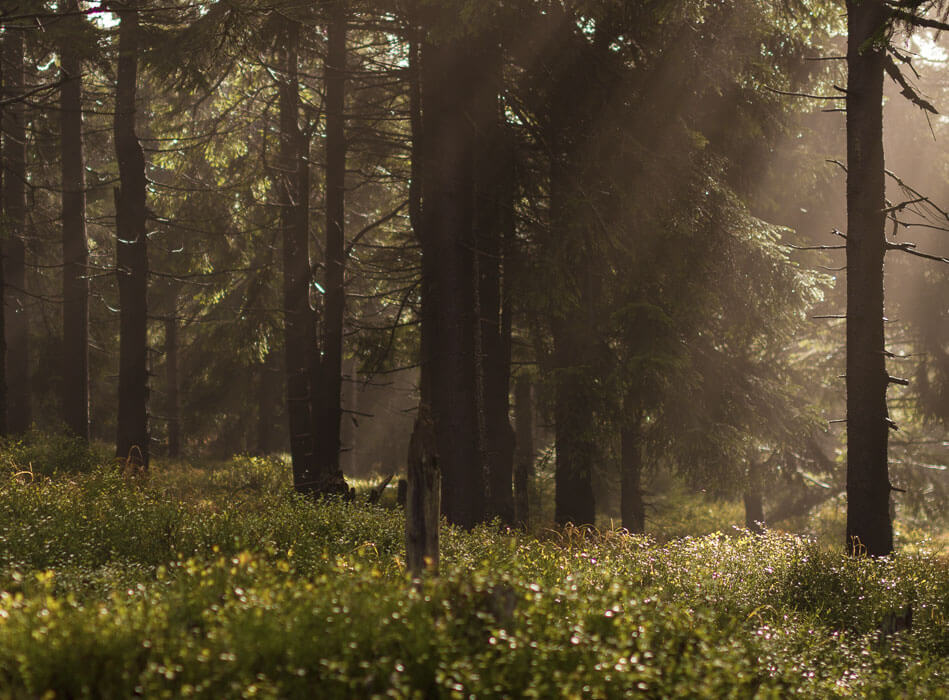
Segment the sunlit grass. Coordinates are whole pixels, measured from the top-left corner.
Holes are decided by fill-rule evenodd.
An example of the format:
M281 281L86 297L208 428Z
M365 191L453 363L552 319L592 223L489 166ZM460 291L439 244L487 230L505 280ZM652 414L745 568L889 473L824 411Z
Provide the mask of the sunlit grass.
M949 572L944 561L920 547L884 561L853 560L806 537L780 533L752 537L726 524L721 533L659 541L615 531L544 530L536 537L488 525L469 533L444 529L442 578L413 587L405 574L401 509L339 502L315 503L293 494L283 460L243 457L207 466L155 463L148 477L122 475L115 465L52 478L16 476L15 461L7 459L0 485L0 697L130 697L239 697L528 697L817 697L842 696L945 697L949 628ZM683 511L664 525L670 534L686 524L685 517L732 520L735 507L680 490L665 505ZM885 620L910 604L914 611L912 629L887 635Z

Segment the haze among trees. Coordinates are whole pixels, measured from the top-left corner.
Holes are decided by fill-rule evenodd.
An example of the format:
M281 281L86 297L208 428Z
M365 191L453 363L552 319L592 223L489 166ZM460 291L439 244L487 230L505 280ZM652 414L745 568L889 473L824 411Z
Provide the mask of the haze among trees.
M934 0L188 0L0 2L0 697L746 697L945 697L949 630L949 128L949 4Z
M431 511L466 529L490 520L524 525L538 518L537 459L553 473L553 521L591 526L612 518L633 533L649 531L647 482L663 473L719 498L744 498L749 528L788 518L846 491L848 549L883 556L893 550L893 513L944 509L949 342L945 157L943 21L933 3L831 2L356 2L6 3L2 36L3 375L0 403L4 434L21 437L33 426L115 444L116 458L145 471L163 457L288 452L298 492L348 496L347 478L404 474L408 459L438 472L439 489L408 480L412 503L441 498Z

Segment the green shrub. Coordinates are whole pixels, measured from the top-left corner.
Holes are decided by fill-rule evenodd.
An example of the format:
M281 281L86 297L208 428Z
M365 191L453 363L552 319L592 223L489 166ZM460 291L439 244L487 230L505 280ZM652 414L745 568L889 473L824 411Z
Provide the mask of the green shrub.
M103 461L103 455L90 447L87 442L73 435L63 432L44 432L33 428L21 439L0 438L0 463L9 471L20 473L27 478L66 474L87 473Z
M149 479L123 477L111 466L73 477L32 480L7 475L0 494L0 697L250 697L692 697L946 697L949 642L949 577L944 560L923 550L881 561L853 560L792 535L713 534L661 543L608 530L596 534L567 528L538 539L491 524L468 532L444 528L442 577L414 584L405 576L402 511L331 501L315 502L291 493L284 462L241 457L232 467L154 469ZM913 629L887 636L881 629L888 613L913 605Z

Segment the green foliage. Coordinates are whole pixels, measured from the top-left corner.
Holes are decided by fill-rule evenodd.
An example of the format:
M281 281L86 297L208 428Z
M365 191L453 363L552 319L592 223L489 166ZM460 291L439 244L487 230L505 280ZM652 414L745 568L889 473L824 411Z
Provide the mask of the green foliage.
M12 469L28 478L66 474L91 472L95 465L103 461L103 454L78 437L62 432L46 432L34 428L21 438L0 438L0 470Z
M283 462L241 457L236 464L204 469L176 467L147 481L125 479L110 468L64 480L6 477L0 489L0 684L3 697L184 697L311 697L317 687L321 697L618 697L642 693L654 697L826 697L832 695L946 697L945 655L949 652L949 580L944 561L926 552L873 562L830 553L811 541L786 535L687 538L663 544L619 533L563 530L542 540L488 526L467 533L448 528L443 533L443 577L413 585L404 578L401 511L300 499L287 488ZM914 608L913 629L886 637L879 630L887 614L908 604ZM180 500L171 495L178 480L195 490Z

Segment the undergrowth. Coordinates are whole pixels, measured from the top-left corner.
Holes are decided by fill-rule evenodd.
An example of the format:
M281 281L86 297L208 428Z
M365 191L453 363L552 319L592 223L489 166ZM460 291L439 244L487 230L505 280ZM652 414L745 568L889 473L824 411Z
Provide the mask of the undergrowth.
M551 530L537 538L490 525L466 532L444 528L441 577L412 584L404 573L403 520L399 508L305 500L291 492L283 462L245 457L210 469L177 464L145 478L123 475L112 465L48 477L35 464L31 474L6 451L0 486L0 697L45 697L571 697L948 697L949 577L946 560L922 548L884 560L850 559L802 537L776 533L687 537L663 543L614 531ZM914 611L911 630L889 630L885 621L910 605Z

